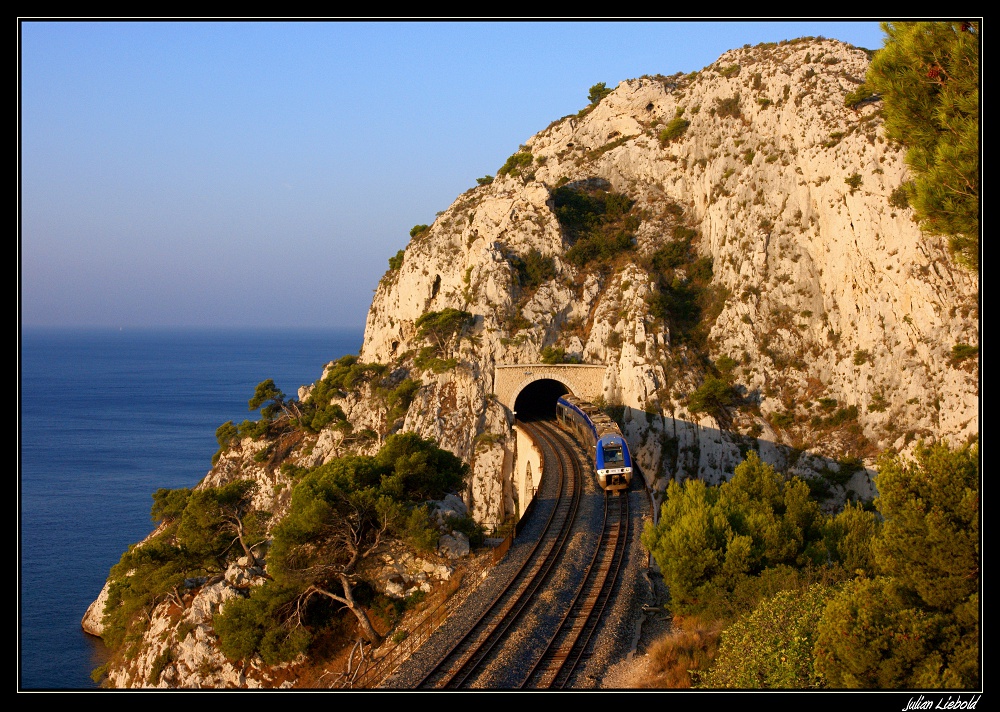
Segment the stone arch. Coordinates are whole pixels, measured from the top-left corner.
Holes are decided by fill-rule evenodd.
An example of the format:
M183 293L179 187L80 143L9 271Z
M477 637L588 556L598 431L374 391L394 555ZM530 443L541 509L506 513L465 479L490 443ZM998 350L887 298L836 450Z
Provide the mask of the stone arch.
M557 382L566 388L566 392L571 393L587 400L596 400L601 394L607 367L603 365L591 364L520 364L516 365L496 365L494 373L494 393L498 401L513 413L518 396L533 382L545 379Z

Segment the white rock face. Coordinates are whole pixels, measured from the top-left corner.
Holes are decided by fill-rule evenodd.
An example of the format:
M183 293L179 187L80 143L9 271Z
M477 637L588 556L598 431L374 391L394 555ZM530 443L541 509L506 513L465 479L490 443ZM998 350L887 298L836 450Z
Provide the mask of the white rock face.
M468 537L462 532L456 530L448 534L441 537L438 544L438 550L441 555L449 559L459 559L469 555L470 551L470 545Z
M699 73L625 81L596 106L554 123L524 143L533 164L464 193L407 246L400 266L387 272L376 289L358 362L385 365L383 375L358 382L334 397L351 426L288 434L277 441L245 439L223 453L200 487L251 477L259 483L254 505L281 521L295 479L282 466L312 467L348 453L373 454L393 432L412 431L436 441L470 464L469 487L438 510L493 526L524 511L541 474L536 452L514 472L519 445L512 414L494 395L494 366L536 363L558 351L577 362L606 365L602 399L613 411L655 498L671 480L698 477L714 483L727 479L750 448L784 471L822 482L847 479L827 489L831 507L852 494L872 496L875 457L886 448L905 451L923 437L961 444L979 436L978 356L955 362L951 351L957 343L979 347L978 275L955 265L938 237L921 234L908 208L893 207L889 196L909 178L901 149L885 141L877 101L847 110L843 102L867 71L866 53L829 39L729 51ZM138 656L109 675L113 686L274 686L275 682L259 660L238 671L215 648L211 618L240 588L259 582L261 572L238 567L216 583L199 582L180 609L164 603L155 612ZM638 220L632 249L605 262L581 264L569 251L575 238L561 223L556 201L561 186L571 191L602 190L626 195ZM382 565L379 589L402 597L451 576L451 567L393 553ZM743 401L711 414L690 411L691 397L708 378L728 374ZM451 309L471 314L472 325L439 341L421 334L416 322L424 315ZM390 391L410 379L420 382L408 406L395 411ZM662 279L662 258L690 238L693 250ZM84 629L99 635L107 586L84 618ZM690 122L680 137L661 143L660 131L677 116ZM448 533L441 554L462 556L462 537ZM669 290L697 296L689 303L662 299ZM710 260L710 285L692 290ZM298 398L308 400L316 386L304 386ZM548 267L531 278L530 262Z
M557 346L589 363L610 364L604 400L623 406L627 434L654 489L662 491L668 478L699 476L715 482L729 475L749 445L776 464L808 475L851 455L870 467L883 448L907 449L921 437L945 438L959 444L977 436L979 388L975 360L959 365L949 362L954 344L978 345L978 276L954 265L939 238L921 234L908 208L894 208L888 198L908 177L902 150L883 139L878 102L847 110L843 97L865 77L866 53L829 39L734 50L695 75L627 80L584 116L564 118L524 143L534 159L530 174L499 176L492 184L467 191L407 248L401 268L382 279L368 318L361 360L389 362L424 345L413 324L423 313L451 308L474 313L475 326L453 351L459 365L445 375L420 374L424 386L404 425L471 460L470 444L477 433L493 432L510 444L509 413L499 413L488 392L494 364L537 362L544 347ZM677 225L698 231L697 250L712 261L713 283L726 297L707 337L707 358L729 357L739 363L733 377L753 403L725 423L688 413L684 405L707 374L690 345L681 344L647 306L657 286L641 259L670 241ZM631 197L645 213L636 235L635 261L603 272L578 268L566 259L567 241L554 211L553 191L557 184L598 181ZM469 496L477 517L500 519L503 483L494 481L497 453L486 468L477 465ZM556 275L529 295L519 290L512 258L532 251L554 257ZM690 122L682 137L661 146L658 130L678 114ZM870 497L870 469L848 488ZM842 408L853 427L824 426ZM683 208L680 216L667 212L671 204ZM792 462L801 449L813 456Z
M194 688L230 688L271 687L272 677L259 660L253 661L244 669L235 667L219 650L212 623L213 618L227 602L240 595L223 580L200 586L195 592L182 595L183 608L175 602L163 603L155 608L136 655L127 658L108 672L108 683L113 687Z

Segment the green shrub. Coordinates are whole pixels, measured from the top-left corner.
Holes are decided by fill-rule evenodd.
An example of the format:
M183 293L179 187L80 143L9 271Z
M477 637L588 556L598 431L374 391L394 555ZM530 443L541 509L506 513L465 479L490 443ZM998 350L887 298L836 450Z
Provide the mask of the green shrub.
M952 348L950 360L953 365L974 357L978 356L978 347L969 345L964 343L956 343Z
M565 350L562 348L558 348L551 346L547 346L542 349L541 355L542 363L549 364L556 364L563 363L565 358Z
M396 271L402 266L404 257L404 250L400 249L393 257L389 258L389 271Z
M110 662L107 662L91 671L90 676L93 682L97 684L100 684L107 674L110 666Z
M173 662L173 655L172 650L168 647L159 655L155 658L151 666L147 681L148 686L155 686L159 684L161 675L166 666Z
M823 678L816 673L813 661L813 646L817 626L827 602L836 591L832 587L816 584L805 590L784 591L762 602L748 615L734 623L722 632L714 665L704 676L700 687L711 688L760 689L801 689L824 687Z
M151 517L154 522L164 521L169 522L179 520L189 500L192 490L187 488L175 489L160 488L152 495L154 502L151 511Z
M605 153L614 149L635 138L635 135L626 135L618 138L590 151L587 154L587 159L593 161Z
M476 179L477 185L482 186L491 184L494 180L494 177L491 175L486 175Z
M802 576L794 569L826 558L822 542L823 515L817 503L809 499L809 487L797 477L787 481L751 449L728 482L713 487L698 479L687 480L683 485L673 480L669 483L658 524L647 524L641 540L659 565L671 594L671 608L676 614L697 614L711 609L725 616L754 605L757 599L770 596L785 588L800 586Z
M522 169L532 166L533 160L533 155L529 152L525 151L521 151L510 156L497 173L502 176L511 175L516 177L521 175Z
M929 445L919 444L914 462L886 453L879 459L876 483L880 495L874 502L885 524L871 542L875 565L882 575L877 578L860 578L848 584L830 601L818 626L814 651L815 666L830 687L846 688L975 689L980 685L979 647L980 517L978 446L953 450L944 444Z
M678 116L668 123L666 127L659 132L659 139L661 146L665 146L669 143L681 137L686 131L691 122Z
M858 416L858 409L856 405L852 405L845 408L840 408L831 416L823 421L827 425L836 427L848 422L856 421Z
M632 212L634 201L623 194L606 191L602 188L580 187L575 189L566 186L555 189L552 193L556 216L571 245L566 254L568 261L582 267L593 261L606 262L618 254L632 249L635 243L634 232L640 226L640 217Z
M267 664L274 665L290 661L307 650L311 640L311 634L307 628L295 625L293 620L286 620L281 611L292 605L299 594L295 589L276 585L272 583L253 588L250 598L238 598L227 602L222 611L214 617L213 624L219 639L219 648L228 659L234 661L247 660L258 652Z
M730 379L734 370L738 365L737 361L727 355L723 355L718 358L715 363L717 369L724 378Z
M532 291L556 276L555 261L553 257L544 255L536 248L532 248L529 252L522 257L518 255L513 255L509 259L515 270L518 282L522 288Z
M852 194L861 186L862 182L862 177L859 173L855 173L850 176L845 178L844 181L850 188L850 193Z
M318 432L332 422L336 428L349 429L350 425L341 406L333 402L333 398L341 398L363 385L385 376L387 369L385 365L374 363L364 364L358 362L357 356L347 355L340 358L329 367L324 378L315 384L306 401L300 405L301 413L300 422L305 429L312 432Z
M419 337L432 343L436 353L441 354L445 351L453 340L458 337L474 323L474 316L468 312L449 307L443 310L426 312L414 322Z
M817 402L821 408L825 411L829 412L833 410L838 404L837 399L826 397L822 398L819 398Z
M888 403L881 393L874 393L868 406L868 412L883 412L888 408Z
M604 98L610 94L612 90L606 87L606 83L600 82L590 87L588 94L588 100L591 105L596 105Z
M835 131L830 133L829 139L822 144L824 148L831 148L837 145L842 139L845 134L841 131Z
M673 231L674 240L657 249L649 258L649 269L656 278L657 290L646 298L653 318L662 319L681 340L700 339L699 328L704 327L703 318L712 308L712 292L710 285L712 278L712 258L699 257L693 243L698 234L696 230L677 224ZM678 268L683 268L683 279L678 272Z
M729 117L738 118L741 116L740 105L740 95L737 94L732 97L723 99L716 99L716 114L720 117Z
M602 262L609 260L618 254L632 249L635 244L633 235L624 231L620 231L611 235L599 233L592 234L576 242L566 253L567 260L581 268L594 260Z
M724 380L713 376L708 376L701 386L689 396L687 408L691 413L706 412L718 419L724 414L725 409L735 404L737 400L737 395L731 384Z
M431 346L422 347L414 359L414 366L421 371L429 370L436 374L444 373L453 369L459 364L457 358L442 358L436 355L435 347Z
M899 209L905 209L909 207L909 198L908 196L912 183L903 183L891 192L888 202L890 206Z
M449 517L447 523L448 529L460 531L469 538L470 547L475 548L482 547L485 541L485 530L482 524L478 523L469 515L464 517Z
M386 394L386 404L389 409L387 417L387 422L393 422L404 415L407 411L422 383L418 380L406 378L393 389Z
M786 429L795 423L795 418L794 413L790 412L785 412L781 413L774 413L771 417L771 423L776 427Z
M239 433L237 426L234 425L232 421L227 421L216 429L215 434L221 452L228 448Z
M408 544L419 551L431 553L436 550L440 534L430 515L426 506L418 506L412 508L404 520L401 535Z
M886 38L882 48L874 55L867 72L865 83L881 96L885 136L907 148L906 161L915 179L909 200L922 229L931 234L948 236L950 249L957 260L974 270L978 267L980 223L980 86L979 56L982 37L979 22L936 21L932 22L883 22Z
M111 569L108 579L108 597L103 616L104 632L102 636L109 648L117 650L144 631L152 608L169 599L177 600L178 592L184 589L186 579L202 574L223 572L228 564L260 543L268 515L253 508L252 500L256 484L242 479L220 487L206 487L195 490L157 490L151 512L153 519L164 523L158 534L140 545L132 545Z

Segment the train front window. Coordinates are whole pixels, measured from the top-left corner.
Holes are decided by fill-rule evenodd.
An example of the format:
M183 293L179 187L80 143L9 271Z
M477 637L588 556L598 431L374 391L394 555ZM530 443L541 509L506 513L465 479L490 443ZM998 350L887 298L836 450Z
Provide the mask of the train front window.
M620 465L624 462L623 453L621 446L604 446L603 450L604 460L606 466Z

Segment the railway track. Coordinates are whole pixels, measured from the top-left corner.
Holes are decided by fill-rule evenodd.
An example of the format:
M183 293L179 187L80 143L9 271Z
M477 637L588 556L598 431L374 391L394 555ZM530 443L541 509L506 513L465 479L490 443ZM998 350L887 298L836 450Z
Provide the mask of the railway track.
M629 539L631 517L628 495L602 495L596 487L591 463L581 455L572 438L552 421L521 422L543 453L545 477L538 497L548 505L537 510L538 521L530 524L530 544L527 536L504 575L475 606L472 615L456 616L466 621L438 640L430 639L422 648L419 674L407 673L405 687L430 689L455 688L566 688L574 685L573 674L585 667L595 643L595 633L623 571Z
M603 616L606 605L618 580L627 547L630 523L629 500L627 493L620 495L606 492L604 499L604 522L600 539L587 569L584 581L554 636L550 639L544 653L521 685L522 688L565 688L580 665L586 660L593 634Z
M551 510L540 535L521 566L465 634L445 651L415 686L419 688L460 688L472 685L480 671L492 661L491 654L498 649L523 620L536 596L558 565L573 529L583 490L584 467L568 445L557 433L552 423L521 423L542 449L547 476L555 479L555 505Z

